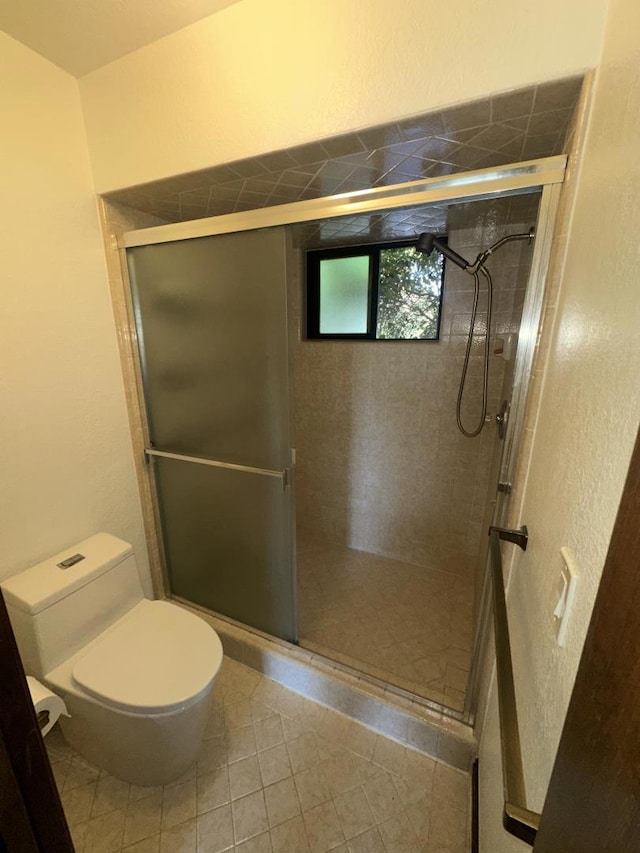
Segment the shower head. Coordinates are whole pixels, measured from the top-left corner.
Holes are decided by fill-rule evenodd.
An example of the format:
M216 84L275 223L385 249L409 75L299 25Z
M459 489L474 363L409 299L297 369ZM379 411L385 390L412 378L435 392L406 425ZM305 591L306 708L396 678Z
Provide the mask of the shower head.
M462 269L465 270L470 266L468 261L454 251L435 234L425 232L419 235L415 248L419 252L430 255L435 249Z

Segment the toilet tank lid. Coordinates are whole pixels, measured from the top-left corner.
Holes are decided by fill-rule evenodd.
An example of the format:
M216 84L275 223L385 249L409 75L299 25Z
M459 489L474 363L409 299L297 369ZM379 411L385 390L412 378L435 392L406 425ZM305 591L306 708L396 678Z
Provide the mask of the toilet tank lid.
M130 544L108 533L99 533L5 580L0 584L7 604L28 613L37 614L115 566L134 553ZM65 561L72 562L67 568L58 566Z

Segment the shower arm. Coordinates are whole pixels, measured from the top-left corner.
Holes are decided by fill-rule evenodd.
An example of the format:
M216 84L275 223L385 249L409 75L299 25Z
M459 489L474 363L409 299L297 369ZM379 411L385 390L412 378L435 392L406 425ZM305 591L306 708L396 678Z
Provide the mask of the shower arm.
M535 229L532 225L528 232L524 233L509 235L502 238L490 247L479 254L474 262L466 267L466 271L472 274L479 271L484 265L491 255L505 244L512 241L519 241L526 240L530 243L535 237Z
M472 264L452 249L438 236L429 232L423 232L418 236L415 249L422 254L430 256L433 251L437 251L474 278L474 298L471 319L456 406L456 423L461 433L467 437L472 438L480 434L487 420L488 385L493 289L492 277L485 265L490 256L507 242L526 240L530 243L535 238L535 228L531 227L527 233L509 235L500 239L487 249L479 254ZM483 366L482 408L480 421L474 430L467 430L462 422L461 411L474 334L480 289L479 280L479 272L483 275L487 283L487 328L485 335Z

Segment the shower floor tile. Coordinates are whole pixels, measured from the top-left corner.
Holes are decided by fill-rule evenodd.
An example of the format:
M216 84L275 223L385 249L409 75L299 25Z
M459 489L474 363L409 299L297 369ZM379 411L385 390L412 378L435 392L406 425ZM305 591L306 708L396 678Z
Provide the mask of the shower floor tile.
M327 542L299 532L297 552L299 633L301 646L417 695L457 710L463 709L471 657L474 589L470 580L438 570L434 570Z
M383 853L442 853L469 853L470 776L371 731L331 710L298 696L285 688L269 689L273 682L226 656L211 699L210 720L202 750L203 758L172 784L151 789L127 784L82 760L66 743L58 727L45 740L77 853L104 851L138 853L195 853L209 851L248 853L325 853L330 849L346 853L373 850ZM287 776L274 781L263 772L268 763L260 759L277 748L289 756ZM252 727L258 759L236 758L232 747L238 730ZM212 739L225 740L227 761L212 769L206 759ZM376 738L376 749L358 751L358 744L369 740L353 736L357 728ZM71 765L82 765L87 775L81 780L68 772ZM273 746L273 734L284 742Z

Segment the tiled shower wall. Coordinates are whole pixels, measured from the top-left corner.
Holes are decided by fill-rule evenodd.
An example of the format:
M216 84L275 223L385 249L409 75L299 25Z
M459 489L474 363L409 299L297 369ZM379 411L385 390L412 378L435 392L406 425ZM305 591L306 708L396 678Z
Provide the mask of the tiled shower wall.
M295 431L297 454L297 521L306 533L358 549L472 578L480 545L492 457L497 439L494 424L488 425L476 439L465 438L456 430L455 407L473 296L473 279L449 262L445 276L441 337L438 342L373 342L297 341L295 352ZM451 208L449 219L449 243L469 259L504 234L527 230L534 221L522 220L523 209L507 199ZM497 336L518 330L531 252L525 243L507 244L490 264L496 287L494 328ZM463 418L467 426L476 422L481 402L482 337L472 351ZM494 414L499 406L505 366L503 358L491 355L489 412ZM504 224L506 211L511 213L509 226Z

